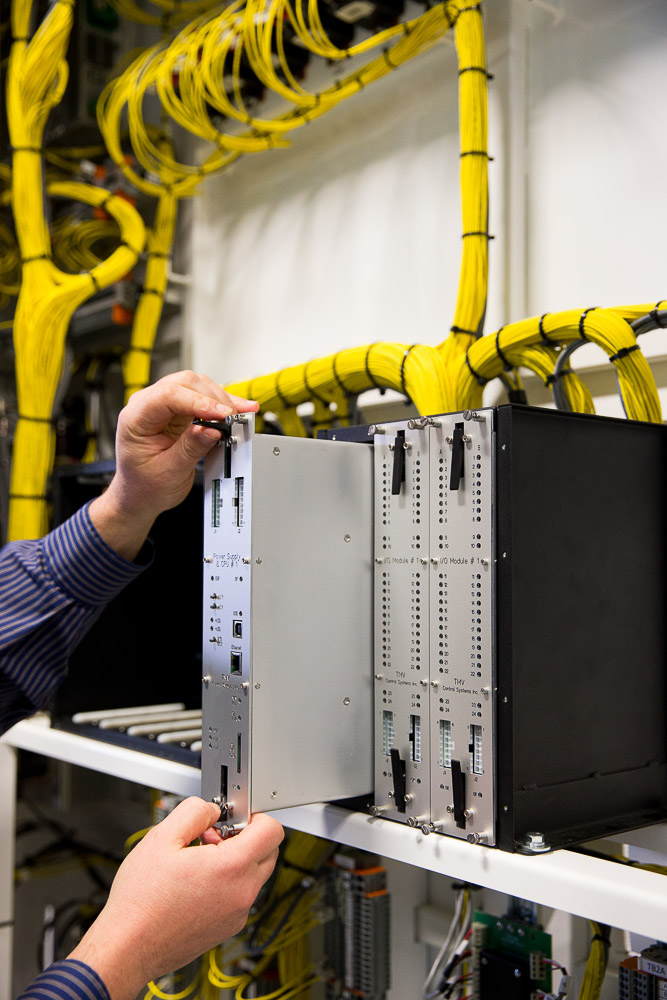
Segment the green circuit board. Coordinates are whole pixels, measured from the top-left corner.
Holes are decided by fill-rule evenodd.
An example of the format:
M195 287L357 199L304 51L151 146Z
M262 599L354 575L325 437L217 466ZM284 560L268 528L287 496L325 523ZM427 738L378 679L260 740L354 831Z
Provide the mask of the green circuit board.
M530 977L530 992L541 990L546 993L550 993L552 988L552 975L551 966L545 966L541 959L551 959L551 935L530 924L518 920L495 916L475 910L472 924L483 926L483 952L488 952L499 956L503 955L526 962Z

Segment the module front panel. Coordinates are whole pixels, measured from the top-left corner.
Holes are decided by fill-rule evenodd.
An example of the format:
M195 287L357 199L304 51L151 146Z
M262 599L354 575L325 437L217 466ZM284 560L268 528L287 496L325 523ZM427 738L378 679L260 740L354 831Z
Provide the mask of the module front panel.
M494 465L494 410L443 415L433 421L430 431L430 509L431 563L430 611L431 810L433 827L438 831L478 843L495 844L494 745L494 548L493 525Z
M232 438L211 453L205 466L204 649L202 795L226 805L220 822L238 829L256 812L369 793L372 789L371 663L372 659L372 457L369 447L254 434L252 416L233 426Z
M386 425L374 438L375 492L375 811L386 817L416 826L430 823L429 702L429 492L428 427L409 427L406 422Z
M251 521L253 478L253 417L244 417L230 425L232 430L208 456L205 465L203 604L203 707L202 730L202 796L221 805L221 824L242 825L248 820L251 699L251 644L250 625L252 552Z

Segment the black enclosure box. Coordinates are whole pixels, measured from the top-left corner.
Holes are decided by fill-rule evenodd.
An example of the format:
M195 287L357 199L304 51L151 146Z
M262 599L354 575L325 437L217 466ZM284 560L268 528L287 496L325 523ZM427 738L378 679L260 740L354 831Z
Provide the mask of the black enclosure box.
M664 426L516 406L497 409L496 464L496 536L497 830L499 846L511 851L529 831L540 831L553 848L660 821L667 816L666 528L667 492L667 430Z
M54 724L66 724L76 712L181 701L189 708L201 707L201 577L203 534L203 475L198 468L194 488L181 505L160 515L149 534L155 551L152 564L107 605L70 657L68 676L56 692L52 706ZM59 524L105 488L115 470L112 462L57 467L54 476L54 523Z
M492 490L495 570L493 680L495 703L494 791L496 845L507 851L526 850L526 835L538 831L551 849L659 822L667 818L667 430L666 426L516 405L493 407L494 425ZM336 429L335 440L372 441L368 428Z

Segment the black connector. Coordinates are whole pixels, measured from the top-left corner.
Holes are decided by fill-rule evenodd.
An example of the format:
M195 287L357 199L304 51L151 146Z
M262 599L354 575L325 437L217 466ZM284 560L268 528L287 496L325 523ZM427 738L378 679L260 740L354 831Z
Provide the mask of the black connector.
M401 759L397 748L391 748L390 755L392 767L393 793L394 803L398 812L405 813L406 809L406 803L405 799L406 791L406 765L405 761Z
M239 652L231 652L230 659L230 674L237 675L242 673L242 654Z

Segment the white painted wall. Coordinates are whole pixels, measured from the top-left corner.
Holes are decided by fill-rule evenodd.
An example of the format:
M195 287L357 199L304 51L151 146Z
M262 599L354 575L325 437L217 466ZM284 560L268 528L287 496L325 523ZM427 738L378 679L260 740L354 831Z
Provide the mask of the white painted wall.
M186 362L224 382L249 377L339 349L377 340L440 343L451 324L457 290L461 232L458 184L457 66L454 48L446 41L293 135L292 148L247 157L208 183L193 203L191 292ZM667 207L663 184L667 173L667 6L659 0L554 0L487 0L485 7L490 68L496 76L490 87L491 214L490 279L487 331L520 316L582 306L656 300L666 294L664 237ZM605 359L595 349L577 354L577 364L596 365ZM621 412L613 398L601 402L601 412ZM662 335L657 335L649 352L665 353Z

